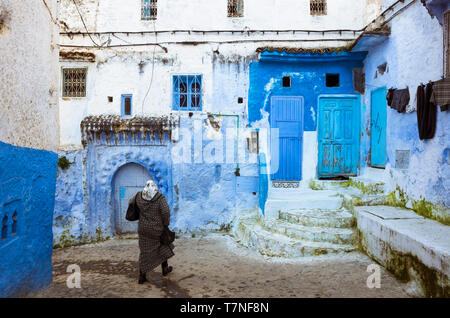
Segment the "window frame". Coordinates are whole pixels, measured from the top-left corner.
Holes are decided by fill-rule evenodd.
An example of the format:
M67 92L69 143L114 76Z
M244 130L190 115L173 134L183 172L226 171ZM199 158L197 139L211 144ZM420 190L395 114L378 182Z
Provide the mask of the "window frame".
M230 18L243 18L244 16L244 0L227 0L227 17ZM232 6L236 6L236 10L235 14L230 14L231 11L228 9ZM240 13L238 9L240 5L241 8ZM235 4L233 4L234 1L237 3Z
M310 0L310 16L316 17L319 16L326 16L328 13L328 9L327 0ZM323 4L324 8L324 10L322 11L313 11L313 5L321 5L319 4Z
M177 111L187 111L191 112L196 111L202 111L203 107L203 74L172 74L172 110ZM187 91L185 94L187 97L187 104L184 108L180 106L180 97L181 93L176 89L176 79L182 78L185 77L187 81ZM198 82L200 83L200 89L199 93L192 93L191 86L189 83L192 83L190 78L199 78ZM195 107L191 105L192 95L199 95L199 106Z
M121 97L121 117L126 118L132 118L133 116L133 95L131 94L122 94ZM130 98L130 115L126 115L125 112L125 100L126 98Z
M141 21L153 21L157 20L158 12L158 1L156 0L141 0ZM152 14L152 3L156 12L153 16ZM144 13L147 8L148 5L148 7L149 13L147 17Z
M83 66L79 67L65 66L61 68L61 97L67 99L82 99L87 98L88 78L88 67ZM64 71L67 70L74 70L72 69L83 70L84 70L85 74L84 92L84 96L69 96L65 95L65 86L66 88L65 81L65 75Z

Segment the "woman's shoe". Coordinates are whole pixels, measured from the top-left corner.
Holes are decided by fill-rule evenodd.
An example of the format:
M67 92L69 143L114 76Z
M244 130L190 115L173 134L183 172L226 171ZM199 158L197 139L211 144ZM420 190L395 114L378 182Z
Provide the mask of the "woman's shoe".
M139 275L138 284L142 284L147 281L145 274L146 273L139 272Z
M171 271L172 273L173 267L171 266L167 266L169 267L163 267L163 268L162 272L163 276L167 276Z

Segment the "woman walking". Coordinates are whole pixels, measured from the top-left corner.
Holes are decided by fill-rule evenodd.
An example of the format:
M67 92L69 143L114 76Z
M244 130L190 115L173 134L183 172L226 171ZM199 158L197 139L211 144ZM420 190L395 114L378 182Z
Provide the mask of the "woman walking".
M170 209L164 196L160 193L157 185L153 180L149 180L146 184L145 188L130 199L129 206L133 204L139 209L139 217L138 230L140 254L139 259L139 278L138 283L143 284L146 280L146 273L152 270L161 264L163 277L167 275L173 270L172 266L168 266L167 260L174 255L173 250L173 244L165 245L161 243L160 239L161 235L170 222Z

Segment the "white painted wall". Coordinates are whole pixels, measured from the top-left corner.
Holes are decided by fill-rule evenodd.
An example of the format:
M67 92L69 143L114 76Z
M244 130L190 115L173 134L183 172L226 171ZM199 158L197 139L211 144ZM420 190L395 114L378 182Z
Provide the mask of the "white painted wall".
M89 50L96 55L96 63L61 61L61 67L88 67L88 86L86 98L76 99L60 98L61 122L61 148L81 147L80 121L87 115L120 114L121 94L133 94L133 114L157 115L168 114L172 108L172 74L203 74L203 113L209 112L246 115L248 89L249 83L248 64L257 57L256 48L263 46L284 46L307 47L340 46L348 44L348 40L356 38L358 33L309 34L305 33L260 33L239 33L226 33L180 33L141 34L118 33L113 35L92 36L93 42L87 35L61 36L62 51ZM187 1L175 0L159 1L157 22L141 21L140 0L119 1L78 0L79 8L89 31L104 32L108 31L123 32L165 30L257 30L309 29L314 30L337 29L360 30L377 11L379 0L360 0L356 1L338 0L328 1L328 14L324 16L310 16L308 0L245 0L244 18L227 18L227 0L210 1L206 0ZM60 0L60 16L62 31L86 31L72 0ZM154 45L106 48L71 48L64 45L95 46L93 41L97 44L108 42L110 46L159 42L167 49L167 53L160 47ZM193 45L182 45L182 41L204 41L209 43ZM244 97L244 104L237 104L237 97ZM112 104L107 101L107 96L114 96ZM141 73L138 65L144 63ZM321 41L309 42L313 38Z
M156 29L203 29L207 30L224 29L241 29L245 27L252 29L290 29L301 28L324 29L361 29L367 21L366 6L371 7L380 0L327 0L327 16L311 16L309 6L310 0L244 0L244 18L227 18L227 0L195 0L191 1L177 0L159 0L158 5L158 15L156 23ZM90 31L130 31L153 30L153 22L141 21L141 0L110 0L106 1L88 0L77 0L81 12ZM61 17L72 30L85 31L79 18L72 0L60 0L61 12Z
M50 14L43 1L25 1L4 0L0 1L0 140L14 145L56 151L58 144L58 88L57 83L58 71L58 30L56 24L52 22L52 16L55 20L57 8L55 0L45 0L51 13Z

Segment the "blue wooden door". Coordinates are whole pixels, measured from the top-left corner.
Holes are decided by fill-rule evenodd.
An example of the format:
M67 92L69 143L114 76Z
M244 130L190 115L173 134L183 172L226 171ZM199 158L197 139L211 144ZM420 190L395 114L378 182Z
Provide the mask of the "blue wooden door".
M138 222L130 222L125 219L126 212L128 207L128 202L137 192L142 191L147 181L153 179L147 169L140 165L133 163L129 163L119 169L114 178L115 214L116 231L119 233L137 232L137 228Z
M387 89L384 87L371 91L371 161L371 166L381 168L385 168L386 158L386 132L387 110L387 99L386 101Z
M299 181L302 177L302 150L303 128L303 97L291 97L281 96L279 97L272 97L271 102L271 129L278 129L278 138L271 140L271 166L270 164L271 179L279 181ZM277 134L272 134L273 138Z
M325 178L343 176L352 176L357 175L359 142L359 112L358 103L359 99L356 97L321 97L319 100L319 130L318 134L319 144L319 153L318 172L319 178Z

